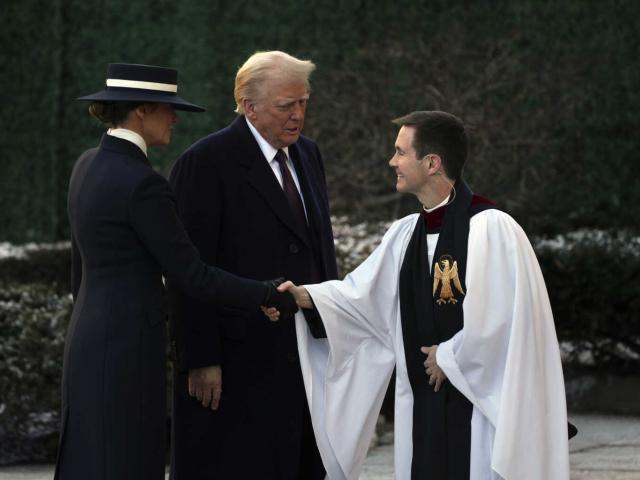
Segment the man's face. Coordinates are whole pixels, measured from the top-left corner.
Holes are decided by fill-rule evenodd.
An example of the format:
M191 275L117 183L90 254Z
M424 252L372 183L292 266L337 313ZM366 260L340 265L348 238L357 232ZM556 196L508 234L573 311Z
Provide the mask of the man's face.
M303 127L306 108L309 95L304 82L297 82L267 81L264 86L264 94L261 100L254 102L245 100L245 114L259 132L274 148L279 149L291 145L297 141Z
M417 194L426 184L428 177L426 167L421 160L417 158L416 152L413 146L413 141L415 133L415 128L408 126L402 126L398 134L395 144L395 154L388 163L395 170L397 177L396 188L398 192Z

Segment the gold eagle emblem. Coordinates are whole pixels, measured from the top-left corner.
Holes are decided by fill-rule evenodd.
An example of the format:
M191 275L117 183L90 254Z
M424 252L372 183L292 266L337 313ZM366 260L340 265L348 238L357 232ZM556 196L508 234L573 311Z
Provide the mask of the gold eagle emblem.
M459 278L457 262L449 255L443 255L435 265L434 270L433 297L435 298L439 283L441 285L439 297L435 302L439 305L447 303L455 304L459 301L455 297L451 284L452 281L456 289L463 295L465 294Z

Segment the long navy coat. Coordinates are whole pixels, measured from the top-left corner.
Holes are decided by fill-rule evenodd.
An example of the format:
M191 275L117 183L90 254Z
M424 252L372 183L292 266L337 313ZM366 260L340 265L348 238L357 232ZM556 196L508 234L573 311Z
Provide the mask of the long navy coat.
M304 478L310 480L324 477L320 458L315 449L315 440L310 426L293 320L265 323L256 314L242 318L234 310L213 308L170 287L172 306L170 314L179 370L174 386L173 477L177 480L220 479L282 480ZM212 262L228 271L250 278L273 278L281 276L301 284L333 279L337 274L323 162L316 144L304 136L288 148L299 178L309 221L309 231L302 231L296 224L282 189L250 131L243 116L239 116L231 125L198 141L179 158L169 178L176 194L179 213L190 235L205 261ZM222 365L222 395L218 411L206 409L188 395L186 370L211 365Z
M176 214L173 195L167 181L152 169L142 151L131 142L105 135L99 147L85 152L75 165L69 188L68 208L73 238L73 291L75 302L65 346L62 424L56 478L67 480L159 480L164 478L166 405L165 384L165 321L163 271L186 290L197 297L241 309L257 309L267 290L260 282L244 280L205 265L190 242Z

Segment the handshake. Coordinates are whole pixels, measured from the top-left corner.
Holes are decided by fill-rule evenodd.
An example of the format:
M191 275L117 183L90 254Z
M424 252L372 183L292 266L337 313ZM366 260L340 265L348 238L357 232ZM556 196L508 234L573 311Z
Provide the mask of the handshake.
M262 282L267 287L267 291L261 307L264 314L272 321L276 321L281 317L285 319L292 317L298 310L298 308L312 308L313 304L310 296L304 287L298 287L290 281L284 281L284 277L272 280Z

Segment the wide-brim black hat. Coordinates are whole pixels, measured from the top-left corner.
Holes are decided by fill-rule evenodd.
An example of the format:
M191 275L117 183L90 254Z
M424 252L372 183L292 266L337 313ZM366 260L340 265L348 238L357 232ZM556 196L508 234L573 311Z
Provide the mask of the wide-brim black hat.
M153 103L164 103L172 105L174 109L195 112L204 112L204 108L186 101L177 95L177 70L169 68L148 65L117 63L112 63L107 66L106 85L105 90L89 95L77 98L82 101L109 102L130 102Z

